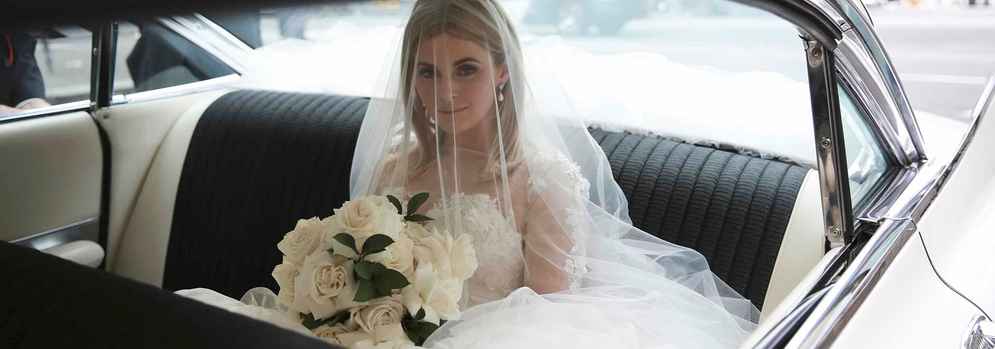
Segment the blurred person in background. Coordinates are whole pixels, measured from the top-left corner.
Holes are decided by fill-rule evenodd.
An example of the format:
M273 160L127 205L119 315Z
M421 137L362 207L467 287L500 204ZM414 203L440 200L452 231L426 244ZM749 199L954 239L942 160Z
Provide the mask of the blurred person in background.
M35 58L35 48L38 40L27 32L3 32L0 41L0 52L3 56L0 66L0 115L16 113L25 110L49 106L49 104L45 99L45 86L42 75Z

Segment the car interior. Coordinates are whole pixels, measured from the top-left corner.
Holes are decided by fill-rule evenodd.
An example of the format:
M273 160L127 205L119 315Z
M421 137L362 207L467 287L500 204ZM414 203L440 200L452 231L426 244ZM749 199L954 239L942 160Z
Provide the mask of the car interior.
M192 347L212 345L228 347L317 347L321 342L215 309L172 294L174 290L205 287L238 299L246 290L258 286L277 288L270 274L282 255L274 246L299 218L327 215L348 199L352 156L369 97L250 89L207 84L197 92L131 100L91 113L82 108L44 117L0 118L0 157L4 162L0 185L0 276L11 282L0 291L1 303L13 317L0 318L0 339L15 338L24 347L100 339L80 331L48 337L30 330L33 325L53 321L83 321L81 314L103 314L90 320L129 336L107 347L142 342L147 347ZM722 147L637 132L610 130L592 126L589 130L609 158L613 175L629 201L629 212L634 226L672 242L695 249L706 257L713 272L762 310L761 320L772 315L785 300L805 296L791 291L821 262L827 250L817 170L807 166ZM217 78L225 73L201 73L183 68L142 73L145 78L125 92L171 86L157 81L157 74L177 74L185 82ZM13 301L24 293L28 299L50 299L46 313L24 314L29 304ZM208 325L230 327L252 335L217 339ZM172 337L155 329L163 325L188 324ZM128 67L122 53L118 68ZM206 314L194 321L191 315Z

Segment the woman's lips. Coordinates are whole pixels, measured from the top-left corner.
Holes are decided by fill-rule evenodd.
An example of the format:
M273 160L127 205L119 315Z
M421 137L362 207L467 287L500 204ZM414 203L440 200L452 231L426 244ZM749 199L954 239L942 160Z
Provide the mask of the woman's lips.
M467 106L454 110L440 110L437 112L444 113L456 113L464 111L470 108Z

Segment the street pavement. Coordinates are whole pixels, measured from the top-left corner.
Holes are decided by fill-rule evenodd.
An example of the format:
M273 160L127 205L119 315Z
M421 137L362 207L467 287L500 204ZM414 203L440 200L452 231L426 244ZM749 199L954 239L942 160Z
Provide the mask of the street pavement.
M880 37L890 55L904 85L908 96L914 108L958 119L971 118L971 111L979 97L988 77L995 72L995 6L974 8L953 7L924 9L896 8L871 8L871 14Z

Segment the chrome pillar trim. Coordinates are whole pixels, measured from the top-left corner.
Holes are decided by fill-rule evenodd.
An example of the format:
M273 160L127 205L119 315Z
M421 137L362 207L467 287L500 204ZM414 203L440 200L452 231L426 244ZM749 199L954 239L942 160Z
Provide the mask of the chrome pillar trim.
M237 73L241 74L245 72L247 67L244 61L245 56L251 54L252 49L223 29L218 30L219 26L210 21L204 22L205 17L185 16L175 16L167 18L158 18L159 22L169 29L182 36L196 45L206 50L231 68Z
M912 235L916 234L915 222L919 220L932 203L974 139L977 129L982 122L989 122L985 117L995 100L995 77L993 77L985 88L985 92L975 109L975 117L970 130L966 133L959 152L947 163L927 162L920 167L910 183L880 221L883 223L837 281L833 291L827 294L798 331L792 343L794 347L828 346L855 313L870 291L901 249Z
M94 217L78 222L67 225L11 241L11 243L22 246L33 248L38 250L42 250L74 241L85 240L97 242L99 233L98 218Z
M910 219L892 220L888 219L883 221L878 230L854 259L801 326L792 340L786 347L797 348L829 347L840 333L870 292L901 249L916 231L915 223Z
M229 89L241 80L241 76L234 74L230 74L221 77L180 85L146 91L114 96L114 104L139 102L162 99L200 93L214 90Z
M873 104L868 105L871 112L872 122L877 128L889 151L900 166L908 166L918 162L922 157L914 142L913 137L908 125L902 117L900 109L892 97L886 83L879 72L873 59L863 48L859 38L852 31L846 33L835 53L837 57L838 68L847 83L857 92L863 94L862 99Z
M97 30L92 33L93 39L92 54L91 58L90 97L91 103L94 110L110 105L113 88L114 65L117 34L117 24L110 22L102 22L96 26Z
M80 101L55 105L41 108L33 109L23 112L1 116L0 117L0 124L24 120L57 115L73 112L88 111L91 106L91 102L84 100L85 101Z
M806 38L806 56L808 63L808 72L817 154L817 161L822 192L822 205L824 209L826 228L825 234L834 247L850 242L853 238L853 219L846 165L845 145L839 107L833 55L826 51L826 47L812 38Z
M898 113L909 132L912 143L920 157L913 160L918 161L925 159L926 150L924 145L923 138L915 118L914 113L890 58L871 25L860 12L858 8L850 0L828 0L835 2L850 23L854 31L858 35L859 39L877 69L887 90L896 104Z
M981 96L972 110L972 114L974 117L975 121L981 117L988 109L995 98L995 74L991 74L981 95ZM974 129L970 130L973 134Z

